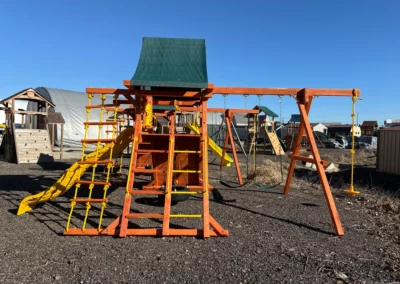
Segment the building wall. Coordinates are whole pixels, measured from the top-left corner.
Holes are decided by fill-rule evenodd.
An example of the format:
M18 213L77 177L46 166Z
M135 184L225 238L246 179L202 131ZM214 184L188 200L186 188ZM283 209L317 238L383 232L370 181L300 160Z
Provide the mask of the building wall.
M313 127L313 131L317 131L322 133L327 134L327 130L328 128L324 125L320 123L318 124Z
M362 128L362 134L365 136L373 136L375 129L375 127L365 126L363 127Z
M351 135L352 128L350 127L344 127L340 128L328 128L328 137L330 138L334 138L337 136L347 136ZM355 136L358 137L360 137L362 132L360 127L356 125L354 127Z
M356 126L355 124L354 129L354 136L359 137L362 135L361 127L360 126Z
M398 175L400 175L400 127L395 127L395 129L387 129L379 131L378 140L377 163L377 171Z

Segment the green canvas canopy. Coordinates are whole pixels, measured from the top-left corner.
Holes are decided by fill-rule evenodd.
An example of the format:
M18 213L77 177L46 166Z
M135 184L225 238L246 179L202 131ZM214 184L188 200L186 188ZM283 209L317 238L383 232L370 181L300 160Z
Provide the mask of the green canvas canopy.
M191 88L200 89L208 87L205 40L201 39L187 39L165 38L154 38L144 37L141 52L136 71L131 80L131 85L135 86L154 87Z
M256 110L260 109L260 112L264 112L267 115L271 117L277 117L279 116L267 107L265 106L256 106L252 109Z

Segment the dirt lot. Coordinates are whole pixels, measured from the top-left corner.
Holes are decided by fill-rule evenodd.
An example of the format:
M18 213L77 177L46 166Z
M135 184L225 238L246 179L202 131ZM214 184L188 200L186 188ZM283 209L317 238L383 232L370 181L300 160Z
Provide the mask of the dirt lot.
M228 188L220 185L216 163L210 165L210 181L219 191L227 202L211 202L211 213L230 233L230 238L212 238L205 240L193 238L167 238L129 237L124 239L109 237L68 237L62 236L68 214L70 193L21 216L15 216L18 205L22 198L45 189L57 179L72 161L38 165L19 165L0 162L0 228L0 278L3 283L238 283L400 283L400 203L398 197L400 186L400 178L377 173L373 166L375 157L372 152L358 153L358 166L356 170L357 188L363 193L355 198L345 196L341 191L348 187L348 151L334 150L323 150L322 155L336 162L342 171L328 175L345 232L343 237L335 237L323 194L312 170L300 166L296 171L296 177L289 196L282 195L282 185L269 190L263 190L251 183L239 188ZM112 187L105 222L109 222L120 214L123 197L123 188ZM189 201L173 206L176 212L198 212L201 203L199 198L191 197ZM135 209L142 212L160 212L161 208L149 198L143 198L134 203ZM264 158L277 161L274 171L279 173L279 158L259 155L258 163L262 164ZM224 171L224 179L234 179L234 168ZM196 225L181 219L175 226ZM288 161L285 157L283 163L285 167ZM148 220L152 226L158 224Z

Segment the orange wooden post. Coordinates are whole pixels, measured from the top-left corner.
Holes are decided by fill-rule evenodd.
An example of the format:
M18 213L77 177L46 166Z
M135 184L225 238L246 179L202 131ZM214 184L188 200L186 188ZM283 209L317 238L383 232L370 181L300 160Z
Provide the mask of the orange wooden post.
M171 207L171 196L173 181L174 158L175 140L175 114L170 115L169 141L169 148L168 157L167 174L165 191L164 208L162 234L164 236L169 236L169 232Z
M202 163L202 174L203 180L202 178L203 196L203 238L210 238L210 226L209 203L209 192L208 183L209 185L208 176L208 142L207 119L207 100L203 98L201 108L201 135ZM222 155L221 161L223 162L223 156Z
M290 186L294 172L294 170L296 163L296 159L291 158L291 161L288 172L284 190L284 194L287 195L289 192ZM298 134L292 156L297 156L299 152L301 145L302 138L304 131L304 124L301 120L300 124ZM312 101L312 97L310 97L308 102L305 103L306 114L308 115L311 105ZM299 106L299 100L297 103L298 103Z
M301 117L301 121L299 129L299 134L297 138L293 155L291 155L291 162L288 175L287 181L285 187L285 194L289 193L288 192L296 161L296 157L298 154L300 146L302 136L304 131L306 132L306 137L310 143L311 149L313 156L313 162L316 166L319 177L324 193L326 199L332 222L334 226L335 231L337 235L342 236L344 233L334 201L325 172L323 166L323 161L322 161L314 138L312 129L308 118L308 114L310 110L312 99L312 95L309 95L308 91L304 88L297 96L297 101L300 112Z
M227 113L226 118L227 130L227 134L226 134L229 138L233 155L235 166L235 167L237 174L239 184L242 185L243 183L242 175L241 175L239 163L236 151L235 142L234 144L233 136L231 128L232 119L231 115L228 110Z
M302 117L302 121L303 121L307 137L311 145L311 149L315 162L324 193L330 213L331 218L337 235L342 236L344 233L335 204L329 185L324 168L323 167L319 153L308 118L306 109L304 104L299 104L300 113Z
M124 202L122 214L120 222L120 226L119 237L126 237L128 228L128 216L130 212L132 197L130 191L133 189L135 176L135 172L137 160L137 155L138 143L136 142L141 134L142 128L141 121L140 102L140 98L141 97L137 96L136 104L135 127L134 133L132 137L132 142L133 140L132 146L130 166L129 171Z

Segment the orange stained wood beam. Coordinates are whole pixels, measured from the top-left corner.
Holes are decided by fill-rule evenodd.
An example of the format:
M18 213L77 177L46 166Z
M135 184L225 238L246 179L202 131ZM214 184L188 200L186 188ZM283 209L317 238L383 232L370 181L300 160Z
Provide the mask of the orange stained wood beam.
M341 236L344 234L343 230L336 207L334 200L322 163L315 140L313 134L308 117L308 112L304 104L300 104L298 105L302 119L302 123L304 124L305 131L310 143L312 153L314 157L317 170L319 177L323 190L328 207L333 225L334 225L335 231L337 235Z
M227 112L231 114L238 113L259 114L259 110L245 109L232 109L226 108L228 109L220 108L208 108L207 111L210 112L218 112L216 113L223 112Z
M154 91L148 90L135 90L134 87L136 86L132 86L130 80L124 80L123 84L126 87L132 92L136 95L152 96L167 97L190 97L197 98L201 97L206 98L210 98L213 96L212 95L209 91L209 89L204 89L204 90L200 92L196 91L170 91L152 90Z
M130 105L131 104L134 105L136 108L136 100L132 98L131 94L123 94L126 99Z
M195 101L189 100L191 101L177 101L177 104L180 106L192 106L196 105L200 106L201 104L201 102L197 100ZM154 100L154 105L175 105L174 102L174 100L172 99L168 100L167 99L163 100Z
M300 161L307 162L311 163L316 164L316 160L312 158L301 156L289 155L288 157L291 159L299 160ZM328 166L328 162L325 160L321 160L321 164L325 167Z
M86 88L86 93L95 94L116 94L127 95L131 95L133 94L132 90L127 89L111 88Z
M212 91L213 94L230 95L241 95L245 94L250 95L273 95L292 96L296 95L302 91L305 90L306 95L311 96L352 96L356 92L356 96L360 96L360 90L354 89L324 89L302 88L254 88L232 87L214 87Z
M295 144L293 151L293 156L298 156L300 148L301 142L305 129L303 119L300 124L296 140L294 146ZM288 171L287 177L284 189L284 193L286 196L289 192L290 186L294 172L295 167L296 165L296 161L295 159L291 159L290 165ZM312 102L312 98L307 102L303 102L306 106L306 114L308 115L309 112L311 107Z

